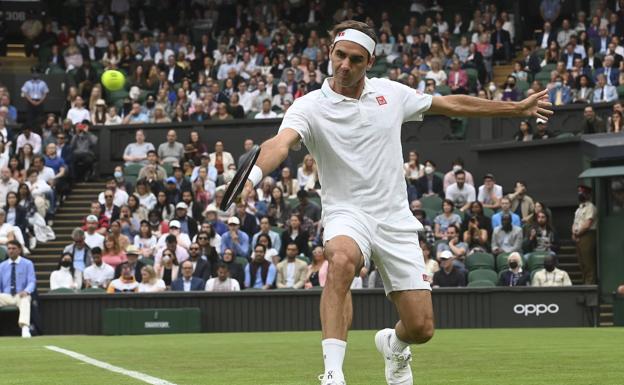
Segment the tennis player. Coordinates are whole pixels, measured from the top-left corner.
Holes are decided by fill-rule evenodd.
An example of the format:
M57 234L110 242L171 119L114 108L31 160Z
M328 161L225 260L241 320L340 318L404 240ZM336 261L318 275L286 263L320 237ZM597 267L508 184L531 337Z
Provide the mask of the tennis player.
M383 280L385 291L396 307L400 318L394 328L381 330L375 335L375 344L385 361L385 375L387 383L393 385L413 385L410 344L424 344L433 337L434 327L431 293L417 234L422 227L409 210L404 177L400 129L405 121L422 121L424 113L471 117L517 116L547 119L553 113L545 90L518 102L491 101L463 95L435 96L423 94L402 84L384 79L367 79L366 72L375 62L374 52L377 39L374 30L363 22L345 21L335 26L332 32L334 41L330 48L330 69L335 75L324 81L322 88L297 99L285 115L277 135L262 144L262 151L245 187L244 195L282 162L291 148L298 149L302 141L318 163L323 215L325 253L329 263L328 275L321 299L322 345L325 370L320 379L323 385L346 384L342 368L352 316L350 285L361 265L373 259Z

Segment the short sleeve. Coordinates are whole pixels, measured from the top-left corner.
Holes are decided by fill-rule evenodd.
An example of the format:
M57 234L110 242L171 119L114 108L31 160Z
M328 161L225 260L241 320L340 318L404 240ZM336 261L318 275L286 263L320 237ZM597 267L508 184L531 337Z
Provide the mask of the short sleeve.
M308 117L310 112L306 110L307 103L303 100L296 100L286 112L278 131L279 132L287 128L295 130L299 135L304 144L308 144L311 139L311 125Z
M393 82L393 83L397 90L402 94L403 118L403 122L412 121L423 121L423 114L431 107L432 99L431 95L422 93L422 92L411 88L397 82Z

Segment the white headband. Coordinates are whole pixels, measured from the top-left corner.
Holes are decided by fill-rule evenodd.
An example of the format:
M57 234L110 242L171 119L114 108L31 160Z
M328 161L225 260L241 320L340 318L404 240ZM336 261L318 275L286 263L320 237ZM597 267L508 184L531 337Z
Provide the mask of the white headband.
M370 37L364 33L354 29L346 29L346 30L339 32L334 39L334 43L344 40L351 41L360 45L366 49L369 52L370 56L373 56L375 48L375 41Z

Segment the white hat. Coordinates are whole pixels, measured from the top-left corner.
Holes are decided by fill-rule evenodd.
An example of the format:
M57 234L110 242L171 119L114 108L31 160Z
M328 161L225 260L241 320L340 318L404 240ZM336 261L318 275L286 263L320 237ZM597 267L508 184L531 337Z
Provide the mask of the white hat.
M229 218L227 223L229 224L227 225L232 224L240 225L240 222L238 218L236 217L232 217L230 218Z
M443 250L440 255L440 259L452 259L453 257L453 256L452 252L448 250Z
M186 203L184 202L180 202L176 205L176 209L186 209L184 210L188 209L188 207Z
M137 100L138 99L140 95L140 91L139 87L135 86L132 86L130 89L129 94L129 98L133 100Z
M169 222L169 227L171 228L175 227L176 228L181 228L181 225L179 221L177 220L173 220Z
M536 121L537 124L545 124L546 122L547 121L541 118L537 118Z
M211 203L212 204L207 205L205 209L205 212L218 212L216 205Z
M94 215L88 215L86 218L86 222L99 222L97 217Z

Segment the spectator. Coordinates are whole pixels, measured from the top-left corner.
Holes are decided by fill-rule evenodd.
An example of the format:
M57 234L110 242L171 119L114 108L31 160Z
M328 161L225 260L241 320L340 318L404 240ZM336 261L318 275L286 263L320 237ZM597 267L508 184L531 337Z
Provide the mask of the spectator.
M287 84L284 82L280 82L278 85L278 93L273 96L272 102L272 106L281 110L285 110L285 102L292 104L293 100L293 95L287 92L288 88Z
M50 276L50 290L53 290L61 288L76 290L80 290L82 286L82 276L81 272L74 269L73 264L72 255L69 253L63 253L58 264L58 269L52 272Z
M22 133L17 137L16 144L16 152L23 148L28 143L32 148L32 153L41 153L42 140L39 134L32 132L30 125L24 125Z
M78 227L72 231L72 238L73 242L65 247L63 250L63 254L68 253L72 256L73 262L73 266L77 271L82 272L84 271L86 267L92 264L92 258L91 251L85 242L85 234L83 230Z
M277 280L276 284L277 288L285 288L300 289L304 287L307 274L307 264L303 261L297 258L299 254L298 248L296 242L291 242L286 247L286 258L277 265Z
M230 165L235 164L234 159L231 153L224 150L224 145L222 141L219 140L215 142L215 151L209 155L209 164L217 169L218 175L223 175L224 171L228 170Z
M490 42L494 48L493 53L492 59L498 62L499 61L509 62L511 58L512 42L510 33L503 28L503 20L497 19L495 22L495 30L491 33L491 37Z
M244 267L245 275L245 288L261 289L266 290L271 289L275 281L277 271L275 265L267 261L264 257L266 250L265 246L258 244L254 249L254 259Z
M127 262L123 262L120 267L121 271L120 277L111 281L107 289L107 293L111 294L114 293L138 292L139 283L135 279L134 273L130 267L128 266Z
M176 256L175 252L168 248L167 248L162 251L161 259L158 264L155 262L154 267L158 277L164 281L167 288L170 289L173 281L177 280L178 278L180 268L178 260Z
M466 172L462 169L455 172L455 178L456 182L448 186L446 190L446 198L452 201L456 208L462 211L466 211L469 207L471 202L476 201L476 195L474 186L470 184L466 184Z
M94 174L95 170L94 164L96 160L95 149L98 139L96 136L89 132L89 125L83 121L83 122L76 124L76 134L72 137L70 145L72 153L72 164L71 169L74 181L78 180L79 175L88 180L91 179Z
M536 272L532 278L531 285L537 287L555 287L572 286L568 273L556 267L556 261L555 257L549 255L544 258L544 268Z
M540 118L537 118L536 121L537 126L537 130L533 135L533 140L541 140L545 139L554 138L555 137L554 133L549 130L548 130L546 121Z
M44 107L43 105L49 93L49 88L45 81L41 79L41 75L39 71L36 67L32 67L31 72L31 79L25 82L21 89L21 95L26 101L27 112L26 125L30 125L37 126L41 117L43 116L44 111Z
M191 261L193 268L193 276L207 281L212 275L213 265L212 267L210 262L206 259L202 258L202 251L200 245L197 243L192 243L189 247L189 261ZM214 269L216 273L216 266L214 266ZM216 263L216 259L214 262Z
M184 155L184 145L177 141L177 135L175 130L169 130L167 133L167 141L161 144L158 148L158 156L161 160L160 163L170 163L175 165L179 165Z
M619 71L618 67L620 62L616 63L613 55L608 55L604 57L603 63L603 67L596 69L594 76L597 83L600 75L604 76L606 85L617 87L619 84Z
M147 164L140 169L138 176L138 180L144 180L150 184L154 182L163 182L167 176L166 170L160 165L159 156L155 150L148 150L147 153Z
M463 241L467 244L469 252L471 253L476 251L481 252L485 252L488 250L489 242L489 234L487 225L489 224L487 218L480 212L477 210L482 210L480 202L471 202L471 208L472 216L466 221L467 225L462 237Z
M564 105L571 103L572 99L572 93L571 89L567 85L563 84L563 80L561 76L557 76L555 82L554 88L550 89L549 94L549 99L552 104L556 106Z
M163 280L158 278L155 271L152 266L147 265L142 267L141 271L141 275L142 279L138 286L138 293L149 292L161 292L166 290L166 286Z
M618 111L614 111L609 122L609 126L607 132L612 133L617 133L622 132L622 127L624 124L622 113Z
M445 85L447 81L447 77L446 73L442 69L442 64L439 58L432 58L431 61L431 69L426 73L425 78L434 80L436 87L441 85Z
M466 286L466 278L465 273L458 270L453 263L454 258L452 253L447 250L442 252L440 256L441 269L434 274L432 287L461 287Z
M103 261L115 269L120 265L125 264L127 268L132 267L127 264L127 257L121 246L116 238L110 233L106 238L104 242L103 254L102 257Z
M448 79L448 85L451 89L451 94L468 94L468 76L465 71L461 68L461 64L458 58L454 58L451 65L451 69L449 73Z
M495 183L495 179L493 174L489 173L484 176L483 181L483 185L479 187L478 191L477 200L482 203L483 207L495 210L500 207L500 201L502 197L503 193L502 186Z
M548 214L546 211L542 211L535 214L536 219L536 223L532 225L528 232L528 236L523 243L523 249L525 253L529 253L537 251L550 253L551 255L555 255L559 247L557 238L554 230L550 223L550 219Z
M228 221L228 231L222 235L221 244L221 249L220 253L222 256L226 249L230 249L234 252L236 257L249 257L249 238L247 234L240 230L240 220L236 217L231 217Z
M36 290L36 280L34 266L31 261L21 256L22 248L18 241L12 240L7 243L7 252L8 258L4 261L0 263L0 308L7 306L17 306L19 310L18 324L21 328L23 338L31 338L30 327L31 294Z
M592 106L586 106L584 109L584 119L582 125L582 134L588 134L601 133L605 132L605 124L603 119L596 115Z
M197 100L194 104L194 111L193 113L189 115L189 120L193 122L203 122L211 119L209 112L204 111L204 104L201 100Z
M153 144L149 142L145 142L145 135L143 129L136 130L135 139L136 140L134 143L130 143L125 147L123 158L127 165L137 163L145 165L148 164L147 156L149 151L155 150Z
M595 284L596 280L596 239L597 217L597 210L595 206L591 201L591 196L592 190L589 186L579 185L577 191L578 195L579 205L575 213L574 220L572 226L572 238L576 245L576 251L583 278L583 283L587 285Z
M577 77L576 88L572 92L572 101L575 103L591 103L593 100L594 90L590 82L589 78L586 74L582 74Z
M450 251L455 259L454 264L461 270L465 270L463 262L469 250L468 244L462 241L460 237L461 236L458 225L450 225L447 230L446 234L446 238L437 243L436 254L438 260L443 251Z
M102 260L102 252L101 248L96 246L91 251L93 263L84 270L83 276L85 288L100 288L104 289L108 288L109 283L114 279L114 268L106 263Z
M294 209L305 219L307 218L313 222L316 227L321 219L321 209L318 204L309 200L309 193L304 190L299 190L297 193L297 197L300 204Z
M617 100L618 96L617 91L615 87L607 84L605 74L600 74L596 76L596 80L597 84L594 88L593 95L593 103L608 102L612 102Z
M519 61L515 61L517 62L514 62L514 70L511 75L513 77L518 81L527 82L528 80L528 73L524 70L523 65L523 63ZM524 95L520 94L519 96L521 99Z
M492 239L491 249L493 254L497 255L502 253L521 252L522 242L523 239L522 234L522 228L518 226L513 225L511 215L507 214L503 214L501 220L501 225L494 228Z
M279 234L271 229L269 218L265 216L265 217L260 218L259 225L260 223L260 228L258 232L253 235L251 244L252 248L257 244L259 236L263 234L267 235L270 239L272 246L277 250L281 250L281 239Z
M443 181L439 176L435 174L435 163L430 160L425 161L424 174L426 174L418 179L416 185L419 199L425 197L434 195L438 195L439 197L444 198Z
M435 217L434 222L434 232L436 239L446 239L447 234L447 230L450 225L454 225L458 228L461 227L462 222L461 217L457 214L453 212L454 208L454 202L448 199L445 199L442 204L442 213Z
M563 19L562 23L561 28L557 35L557 42L560 47L565 47L568 43L570 39L571 36L576 35L576 31L570 28L570 24L568 19Z
M102 192L98 196L98 201L102 204L106 204L106 196L107 192L111 192L113 195L113 205L120 207L126 204L129 196L127 192L120 188L118 188L115 178L109 178L106 182L106 190Z
M223 262L228 268L230 278L231 277L238 282L239 286L241 289L245 288L245 271L242 265L236 262L235 261L234 252L230 249L226 249L223 254Z
M6 205L6 197L9 192L13 192L17 193L19 184L15 179L11 177L11 172L8 167L4 167L0 169L0 206L3 207Z
M205 283L203 279L193 276L193 265L191 261L186 261L181 264L182 276L177 279L171 283L171 291L181 291L185 292L196 291L203 291L205 287Z
M86 217L86 225L85 242L91 250L95 247L103 248L103 245L105 238L99 231L98 233L100 222L96 215L91 214Z
M474 179L472 175L469 171L465 170L464 165L463 159L457 157L452 163L452 169L445 174L443 182L444 191L446 192L447 189L451 184L456 183L455 176L456 171L464 170L465 179L465 183L469 184L474 186Z
M176 205L176 209L174 219L180 223L180 232L187 234L190 239L194 238L197 234L198 230L198 225L196 221L191 217L187 215L188 211L188 207L186 203L180 202Z
M529 271L523 270L522 267L522 258L518 252L514 252L509 255L507 259L508 269L502 272L499 276L498 286L528 286L530 282L530 275Z
M440 270L440 267L436 259L432 254L432 246L428 243L421 240L420 245L423 253L423 257L425 265L425 273L427 276L427 281L431 283L433 282L433 278L434 274Z
M114 106L110 106L107 113L105 123L103 124L108 125L117 125L122 124L122 119L117 113L117 108Z
M142 261L138 259L141 252L139 248L132 244L126 246L124 250L126 258L126 261L131 270L133 271L135 278L139 283L142 282L142 269L145 265ZM118 265L115 269L115 278L119 277L121 273L121 269Z
M290 222L286 229L281 236L281 244L280 255L282 259L286 257L286 247L288 243L295 242L300 253L306 256L310 255L308 243L309 237L309 233L301 228L302 222L301 217L295 213L290 216Z
M294 198L299 190L298 181L292 177L291 171L289 167L283 167L281 172L281 176L280 180L276 184L282 191L286 199Z
M262 104L261 111L256 114L254 118L255 119L273 119L277 118L277 114L272 110L271 109L271 100L269 99L263 99Z
M308 266L306 279L304 287L308 289L316 287L324 287L327 278L328 266L328 261L325 259L323 247L317 245L312 252L312 263Z
M534 206L534 202L531 197L527 195L527 187L525 181L517 181L515 184L514 193L512 193L507 196L511 203L511 211L515 213L520 216L523 223L529 223L532 219L535 210Z
M229 270L228 265L224 263L219 263L217 270L217 277L209 279L206 283L205 287L205 291L214 292L229 292L240 291L240 286L238 281L234 279L229 276Z
M91 122L95 125L104 125L106 122L107 118L106 113L107 109L106 102L102 99L98 99L95 104L95 109L91 114Z
M72 124L76 124L80 123L84 121L91 121L91 116L89 110L84 107L84 101L81 96L77 96L74 102L73 107L69 109L66 118L71 120Z

